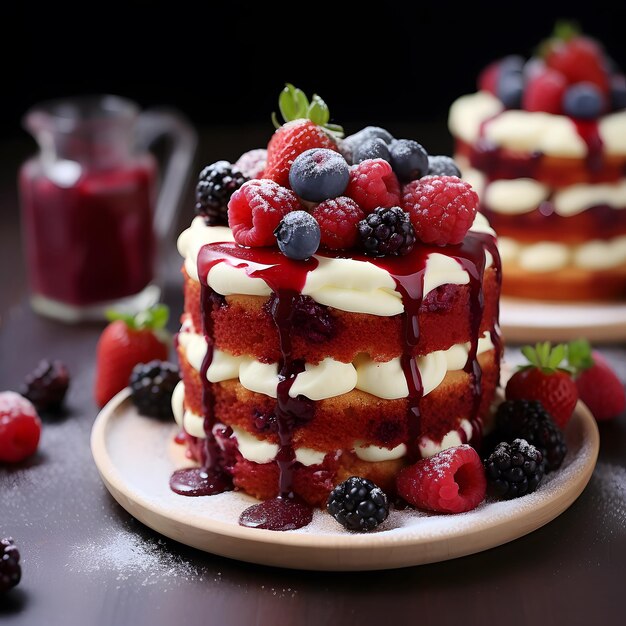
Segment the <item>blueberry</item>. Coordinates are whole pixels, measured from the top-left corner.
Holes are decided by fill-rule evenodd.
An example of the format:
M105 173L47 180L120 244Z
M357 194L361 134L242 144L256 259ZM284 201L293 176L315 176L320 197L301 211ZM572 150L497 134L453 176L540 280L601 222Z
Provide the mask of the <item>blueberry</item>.
M383 140L389 146L394 138L388 131L380 127L368 126L354 134L347 137L340 143L340 150L350 164L355 163L353 156L357 148L369 140L378 138Z
M319 148L313 148L302 153L294 160L289 173L289 180L292 190L301 198L308 201L317 202L337 197L343 194L349 182L349 166L342 155L332 150Z
M455 161L450 157L443 155L439 156L428 156L429 165L428 170L428 175L445 176L452 176L461 177L461 173Z
M319 226L315 218L305 211L293 211L285 215L274 232L280 251L289 258L296 260L303 260L309 257L315 253L319 247L321 234Z
M393 142L391 146L391 162L392 168L398 177L403 181L410 181L419 178L427 173L429 165L427 152L420 144L413 140L401 139Z
M626 81L624 76L618 75L611 78L611 105L613 110L618 110L626 108Z
M497 95L507 109L520 109L524 86L524 80L522 72L512 71L501 73L497 82Z
M604 98L598 87L591 83L587 82L582 82L571 86L566 90L563 99L563 109L566 114L575 117L583 119L593 119L598 117L604 109Z
M389 162L390 160L390 152L388 147L382 138L373 138L362 143L356 148L353 154L353 164L357 164L368 159L375 159L379 158Z
M500 66L500 74L503 75L513 73L522 73L524 69L525 60L522 56L518 55L509 55L501 59L499 66Z

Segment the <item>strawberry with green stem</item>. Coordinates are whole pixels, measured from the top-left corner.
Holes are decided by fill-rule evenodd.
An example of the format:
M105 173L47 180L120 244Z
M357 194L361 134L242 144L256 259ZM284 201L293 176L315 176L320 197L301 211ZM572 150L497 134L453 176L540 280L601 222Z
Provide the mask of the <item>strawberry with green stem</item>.
M166 360L169 352L169 337L164 329L169 316L169 308L165 305L156 305L150 309L133 316L112 311L106 314L111 323L102 332L96 348L96 369L94 391L95 400L100 407L106 404L111 398L128 385L130 376L135 365L155 360Z
M521 366L508 381L505 390L506 400L538 400L560 428L564 428L572 415L578 399L578 392L570 370L565 362L568 355L568 347L564 344L559 344L553 347L550 342L544 342L531 346L524 346L521 351L528 361L526 365Z
M289 171L295 158L307 150L314 148L325 148L338 151L337 140L343 136L342 127L329 123L330 115L327 105L318 95L314 94L310 102L304 92L288 83L279 96L279 108L285 123L281 126L278 121L276 114L272 114L272 119L277 129L267 147L267 163L263 177L272 180L289 189Z

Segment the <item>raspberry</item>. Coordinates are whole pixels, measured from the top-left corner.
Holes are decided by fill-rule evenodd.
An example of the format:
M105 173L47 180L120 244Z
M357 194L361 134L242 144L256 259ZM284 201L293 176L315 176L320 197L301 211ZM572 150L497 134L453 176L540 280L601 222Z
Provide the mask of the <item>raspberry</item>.
M469 184L454 176L428 176L405 185L403 192L402 206L409 214L417 236L421 241L441 246L461 243L474 220L478 203L478 196Z
M417 508L444 513L458 513L472 510L482 502L486 493L486 480L483 466L477 451L466 443L460 446L448 448L427 459L423 459L412 466L406 467L399 472L397 479L398 494L409 503Z
M560 72L547 68L528 79L522 99L522 108L529 111L542 111L554 114L562 114L562 102L565 91L567 87L567 82L564 76Z
M196 189L196 204L195 213L204 217L208 225L225 225L227 221L227 205L234 191L241 187L247 179L237 167L232 165L227 161L222 160L205 167L200 174Z
M33 405L27 399L12 391L0 392L0 462L6 462L13 463L21 461L34 454L38 446L41 430L41 421Z
M132 393L131 397L139 412L143 415L166 419L174 418L171 404L172 394L180 379L177 367L171 363L157 360L153 360L147 363L140 363L134 367L129 382Z
M62 404L69 385L69 373L66 366L59 360L52 361L42 360L34 371L27 375L20 391L21 395L31 401L37 410L55 412L60 410Z
M478 80L478 86L479 90L486 91L494 95L497 95L497 88L500 71L500 60L495 60L484 68L479 75Z
M267 150L263 148L248 151L241 155L235 164L235 167L239 169L248 179L253 179L260 178L263 173L266 166L267 156Z
M0 593L7 592L19 583L21 578L20 553L11 538L5 538L0 540Z
M515 400L504 402L499 406L496 415L496 436L500 436L504 441L512 441L517 438L524 439L539 449L544 457L545 469L546 474L557 469L561 466L567 450L563 434L555 424L540 402L535 400Z
M345 195L355 200L364 212L368 213L379 207L389 208L400 204L400 186L398 180L389 163L382 159L368 159L352 167L350 171L350 181L346 190Z
M283 187L272 181L264 179L260 179L247 182L233 194L228 205L228 220L236 242L241 245L254 247L263 246L270 246L276 243L274 232L285 215L292 211L301 209L297 196L290 190Z
M369 531L374 529L387 518L389 511L388 501L384 492L372 482L364 478L353 476L335 487L329 495L327 503L327 510L336 520L348 530L359 531Z
M350 249L356 244L358 237L357 224L365 217L363 212L356 202L350 198L344 196L324 201L311 210L311 214L317 221L321 230L321 244L332 250Z
M378 256L393 255L402 256L411 252L415 243L415 233L408 214L399 207L379 208L358 223L358 230L362 245L367 254Z
M490 491L495 495L504 499L512 499L535 491L542 479L544 474L543 455L537 448L523 439L516 439L511 443L501 442L497 445L494 451L485 462L485 469Z

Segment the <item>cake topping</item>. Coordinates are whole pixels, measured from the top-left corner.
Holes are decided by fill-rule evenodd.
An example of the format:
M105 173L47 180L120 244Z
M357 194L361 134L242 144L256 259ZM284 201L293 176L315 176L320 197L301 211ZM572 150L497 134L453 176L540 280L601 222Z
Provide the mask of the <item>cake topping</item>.
M417 235L421 241L438 245L458 244L462 242L474 220L478 203L478 197L469 184L454 176L429 176L405 186L403 191L402 206L409 214Z
M606 107L605 97L596 85L588 82L581 82L567 88L563 97L563 109L566 114L581 119L594 119L598 117L605 111Z
M358 230L362 245L367 254L375 256L383 256L390 255L403 256L411 252L415 244L415 233L408 214L399 207L377 208L358 223Z
M267 158L267 149L263 148L255 149L243 153L235 163L235 167L239 169L247 179L261 178L266 166Z
M353 476L336 486L330 494L327 503L327 510L334 517L336 521L347 529L353 531L370 531L374 529L387 519L389 512L389 506L386 494L373 482L364 478Z
M389 163L382 159L372 159L353 166L350 171L350 181L345 194L354 200L364 212L368 213L379 207L389 208L400 204L400 184Z
M343 194L349 181L349 167L343 156L332 150L321 148L313 148L302 153L295 159L289 171L289 182L293 190L301 199L313 202L319 202L339 196Z
M131 398L141 414L162 419L170 419L174 417L172 407L172 395L180 380L178 367L170 362L155 360L145 363L139 363L133 369L129 382L131 389Z
M485 469L490 493L502 499L513 499L534 492L544 476L543 454L536 448L523 439L516 439L511 443L501 442L497 445L494 451L485 461Z
M360 144L354 152L352 161L355 165L369 159L377 159L379 158L389 162L391 161L391 154L388 146L382 138L372 138Z
M228 225L227 207L232 194L243 185L247 178L238 168L227 161L221 160L206 167L201 171L196 188L196 202L195 213L204 217L208 225Z
M461 179L461 173L459 168L456 163L451 157L443 155L428 156L428 169L427 176L455 176Z
M395 140L391 145L391 164L394 171L400 180L404 182L408 182L414 180L423 176L427 173L429 165L428 160L428 153L420 144L413 140L403 139Z
M56 412L60 411L70 383L70 378L68 370L65 364L58 360L42 360L33 372L27 375L20 391L21 395L31 401L38 411L45 412Z
M0 392L0 463L16 463L22 461L36 453L41 433L41 422L34 406L29 400L12 391Z
M380 138L388 147L394 139L392 135L386 130L382 128L373 126L368 126L355 133L347 137L340 142L340 151L349 163L354 164L354 155L362 145L366 144L373 139Z
M319 204L311 210L311 214L319 225L321 233L321 244L330 250L347 250L355 246L358 238L357 224L365 217L363 211L355 201L344 196L333 199L327 200Z
M320 228L315 218L305 211L297 210L289 213L283 218L274 232L280 251L289 258L296 260L303 260L312 256L318 249L320 242Z

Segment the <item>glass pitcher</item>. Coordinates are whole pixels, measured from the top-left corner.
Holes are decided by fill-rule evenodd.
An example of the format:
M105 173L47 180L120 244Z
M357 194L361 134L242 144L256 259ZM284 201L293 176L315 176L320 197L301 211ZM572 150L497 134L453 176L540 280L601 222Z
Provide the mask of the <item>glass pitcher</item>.
M106 310L113 307L126 312L137 312L155 303L161 295L155 272L156 248L171 232L192 164L197 141L195 130L175 112L154 110L141 112L135 103L116 96L104 95L46 102L35 106L24 116L24 125L38 142L41 151L22 165L19 175L24 245L33 307L38 313L66 321L102 319ZM155 159L147 148L162 136L170 140L171 149L161 177Z

